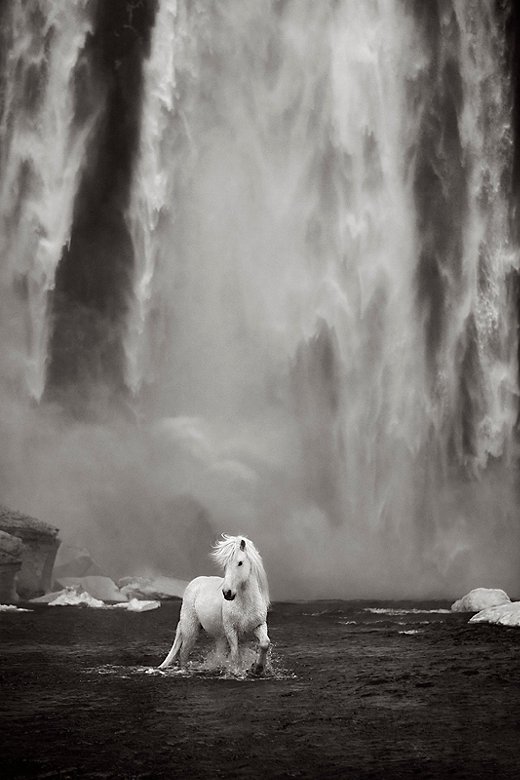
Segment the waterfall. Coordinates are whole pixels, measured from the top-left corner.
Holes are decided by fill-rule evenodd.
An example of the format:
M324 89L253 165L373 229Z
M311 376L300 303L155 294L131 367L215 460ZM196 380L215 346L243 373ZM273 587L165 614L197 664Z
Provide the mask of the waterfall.
M139 7L120 1L102 18L94 3L37 1L37 16L20 0L0 20L8 52L1 64L0 202L4 347L0 356L6 400L0 418L8 448L0 463L0 490L35 514L44 511L121 573L133 565L187 576L204 563L206 544L221 530L249 533L262 550L280 595L450 595L477 585L518 587L517 449L518 369L516 278L519 254L512 223L514 132L507 4L463 0L423 3L406 0L223 0L162 0Z
M92 127L92 117L77 122L77 92L85 66L82 55L91 24L87 0L77 0L71 3L43 0L30 4L17 0L7 6L2 19L2 42L5 53L3 64L0 127L0 209L1 229L0 242L2 301L2 330L14 343L10 363L1 367L32 398L40 401L45 387L49 325L48 299L54 287L55 273L64 248L70 237L74 200L85 155L86 140ZM14 288L25 301L25 307L13 306L10 293Z

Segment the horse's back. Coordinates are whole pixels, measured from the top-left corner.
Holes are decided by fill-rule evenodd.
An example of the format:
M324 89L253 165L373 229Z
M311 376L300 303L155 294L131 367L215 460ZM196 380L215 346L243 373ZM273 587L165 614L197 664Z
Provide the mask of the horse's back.
M186 588L183 599L183 610L194 611L201 626L207 633L213 636L219 636L223 635L222 614L222 578L215 576L199 576L190 582Z

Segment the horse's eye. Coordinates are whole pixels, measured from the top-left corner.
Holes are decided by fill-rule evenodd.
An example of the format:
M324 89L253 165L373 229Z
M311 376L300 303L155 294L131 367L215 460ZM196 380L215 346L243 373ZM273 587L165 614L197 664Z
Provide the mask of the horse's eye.
M238 561L238 566L242 566L242 561L240 561L239 563Z

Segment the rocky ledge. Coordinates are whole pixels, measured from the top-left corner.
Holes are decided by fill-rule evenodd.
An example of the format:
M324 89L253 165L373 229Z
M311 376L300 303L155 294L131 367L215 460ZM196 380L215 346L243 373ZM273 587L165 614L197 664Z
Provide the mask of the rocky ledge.
M58 538L58 529L42 521L0 505L0 603L16 603L19 599L27 600L45 593L50 587L54 562L60 542Z

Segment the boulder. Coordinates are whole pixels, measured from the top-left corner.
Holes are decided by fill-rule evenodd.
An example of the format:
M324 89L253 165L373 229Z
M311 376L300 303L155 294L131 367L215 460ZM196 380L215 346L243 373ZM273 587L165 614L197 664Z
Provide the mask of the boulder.
M122 594L129 599L135 598L140 599L165 600L178 598L182 598L186 587L188 583L183 580L159 575L146 577L141 576L125 577L118 581L118 585Z
M479 612L470 619L469 623L487 623L508 626L520 626L520 602L509 602L489 607Z
M54 561L60 542L58 538L58 529L47 524L42 521L13 510L0 506L0 530L20 540L22 544L21 553L21 565L16 578L16 592L23 599L29 599L44 593L50 589Z
M472 590L467 594L454 602L451 606L451 610L457 612L478 612L489 607L506 603L510 603L510 598L502 589L477 588Z
M23 543L19 538L8 533L0 530L0 603L7 604L15 604L19 599L16 589L16 579L22 565L22 559Z
M109 577L92 575L83 577L63 577L55 580L55 584L59 587L64 588L73 588L81 591L85 591L96 599L112 602L123 602L127 601L127 597Z

